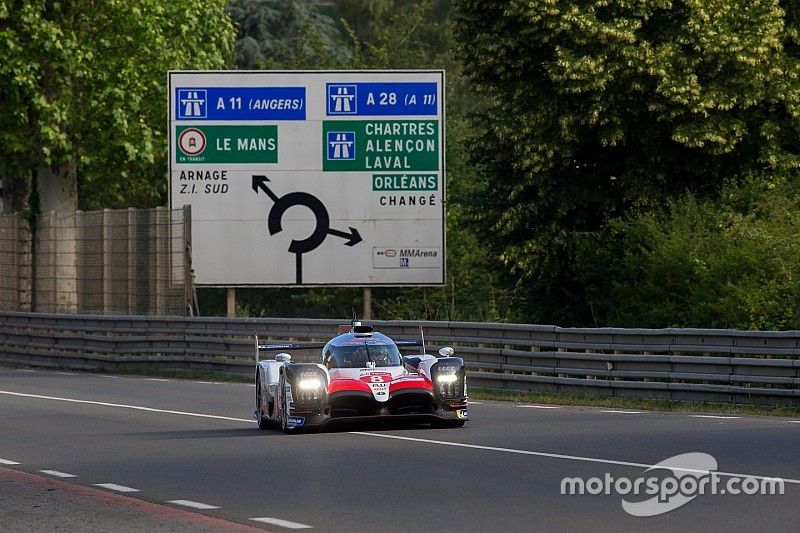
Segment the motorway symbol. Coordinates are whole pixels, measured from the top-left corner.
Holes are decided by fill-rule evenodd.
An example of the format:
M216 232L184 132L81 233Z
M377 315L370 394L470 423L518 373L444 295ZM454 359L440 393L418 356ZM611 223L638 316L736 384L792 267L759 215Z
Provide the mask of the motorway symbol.
M206 118L207 112L207 100L206 89L178 89L178 108L177 119L193 119Z
M328 115L340 115L357 114L357 109L356 99L357 93L357 86L353 84L327 84L328 100Z
M363 240L356 228L350 227L348 232L330 228L330 219L326 207L317 197L305 192L292 192L279 197L267 186L268 178L263 175L252 175L252 188L257 194L260 188L274 202L268 213L267 225L270 236L282 231L282 217L289 208L300 205L309 208L314 214L317 223L314 230L307 238L300 240L292 239L288 251L296 255L296 284L302 284L302 254L312 251L321 245L329 234L346 240L345 246L354 246Z
M328 160L355 160L356 155L355 144L355 131L329 131L327 134L327 146L328 144L327 157Z

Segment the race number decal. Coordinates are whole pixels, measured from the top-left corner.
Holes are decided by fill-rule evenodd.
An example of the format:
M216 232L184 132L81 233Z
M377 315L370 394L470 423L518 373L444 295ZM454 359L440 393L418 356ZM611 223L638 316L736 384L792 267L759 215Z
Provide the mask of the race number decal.
M392 376L391 373L385 372L371 372L361 376L360 380L366 383L370 388L375 399L380 402L386 402L389 398L389 385L392 380Z

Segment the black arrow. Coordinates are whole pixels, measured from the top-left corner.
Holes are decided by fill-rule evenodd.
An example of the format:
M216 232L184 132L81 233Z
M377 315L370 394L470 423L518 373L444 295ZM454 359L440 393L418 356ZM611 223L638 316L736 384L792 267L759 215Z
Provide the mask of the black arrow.
M349 239L344 244L348 246L353 246L358 243L362 241L362 239L357 229L349 226L350 233L349 233L334 229L328 229L328 234L346 239Z
M311 194L300 192L293 192L280 197L271 208L268 215L268 230L271 236L282 231L282 217L288 209L296 205L301 205L310 209L314 214L316 222L314 231L304 240L292 240L288 252L299 254L310 252L318 247L324 241L329 230L329 218L327 210L320 200Z
M312 251L321 245L328 234L345 239L345 246L354 246L363 240L356 228L349 227L350 233L329 228L330 221L326 206L316 197L306 192L292 192L280 197L271 191L267 184L270 180L266 175L252 175L252 189L257 193L261 190L267 194L273 202L267 217L267 228L271 236L282 231L282 218L286 211L294 206L304 206L311 210L314 215L316 222L314 231L306 238L301 240L293 239L290 244L288 251L296 255L296 281L298 285L302 284L302 254Z
M266 183L270 181L268 177L263 175L252 175L252 188L257 194L259 189L263 190L272 200L274 202L278 202L278 197L269 188Z

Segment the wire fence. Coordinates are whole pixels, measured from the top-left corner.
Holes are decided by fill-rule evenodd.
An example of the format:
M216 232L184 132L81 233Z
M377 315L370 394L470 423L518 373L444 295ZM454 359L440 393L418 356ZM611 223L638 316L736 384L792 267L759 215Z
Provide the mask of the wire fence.
M27 221L18 213L13 214L0 214L0 309L26 311L31 311L31 271L32 265L31 244L32 240Z
M165 208L114 210L75 213L67 216L50 213L38 215L34 234L18 214L0 216L0 309L15 311L103 314L170 315L192 315L193 289L191 266L191 214L188 206L182 209L170 210Z

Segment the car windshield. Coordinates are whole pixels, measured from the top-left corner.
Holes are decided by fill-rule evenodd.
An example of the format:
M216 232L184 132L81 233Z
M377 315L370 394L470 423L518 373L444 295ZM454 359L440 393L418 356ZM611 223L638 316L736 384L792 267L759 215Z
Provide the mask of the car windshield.
M331 346L329 351L328 364L330 368L361 368L366 367L367 362L371 361L375 363L376 367L400 366L401 362L399 351L394 344L372 344L368 345L366 344L341 346Z

